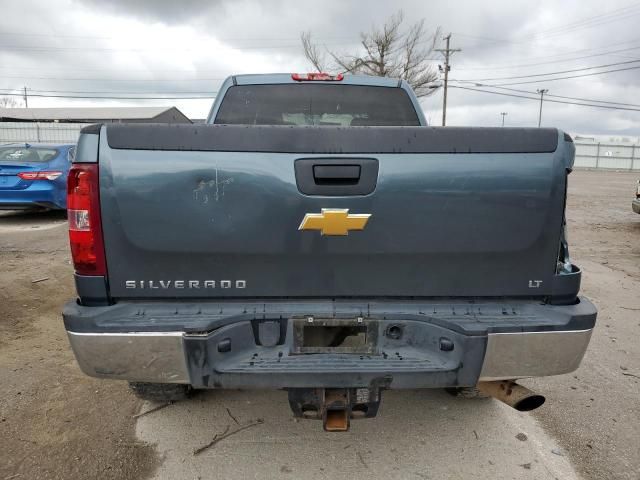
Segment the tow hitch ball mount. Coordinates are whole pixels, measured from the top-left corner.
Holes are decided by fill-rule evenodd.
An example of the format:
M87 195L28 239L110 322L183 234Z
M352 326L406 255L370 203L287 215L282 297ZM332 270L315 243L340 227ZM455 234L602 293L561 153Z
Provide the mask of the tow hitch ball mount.
M376 417L381 399L381 390L376 388L296 388L288 391L290 405L295 417L311 419L322 419L324 430L331 432L345 431L349 429L351 419Z

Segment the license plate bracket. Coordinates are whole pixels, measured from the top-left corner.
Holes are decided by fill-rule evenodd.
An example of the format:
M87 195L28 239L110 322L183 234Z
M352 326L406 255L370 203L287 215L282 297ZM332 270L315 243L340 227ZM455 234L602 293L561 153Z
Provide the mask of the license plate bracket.
M301 354L341 353L348 354L375 354L377 350L378 330L378 321L361 317L353 318L325 318L305 317L292 319L293 327L293 339L292 354Z

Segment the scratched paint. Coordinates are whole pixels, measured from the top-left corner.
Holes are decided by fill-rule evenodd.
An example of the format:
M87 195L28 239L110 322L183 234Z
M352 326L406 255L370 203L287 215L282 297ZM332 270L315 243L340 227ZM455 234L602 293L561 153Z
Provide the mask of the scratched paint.
M225 178L219 174L217 167L215 170L215 177L210 180L200 180L198 183L197 188L193 190L193 197L195 201L204 205L208 204L210 201L217 202L221 201L225 194L225 188L235 181L233 177Z

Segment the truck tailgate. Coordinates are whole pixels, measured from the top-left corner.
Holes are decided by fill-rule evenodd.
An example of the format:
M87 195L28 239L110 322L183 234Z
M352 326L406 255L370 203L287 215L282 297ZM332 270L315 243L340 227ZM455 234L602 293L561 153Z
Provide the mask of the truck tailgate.
M567 170L571 167L573 148L556 129L495 129L402 127L314 128L287 127L116 125L101 129L99 158L102 217L110 295L116 298L178 297L330 297L543 296L552 294L563 219ZM355 189L320 189L320 194L304 193L295 161L305 159L313 166L356 165L365 158L377 166L371 193ZM350 230L347 235L330 235L328 231L298 229L308 213L323 225L322 209L349 209L345 215L370 215L362 230ZM336 185L348 186L360 180L338 178Z

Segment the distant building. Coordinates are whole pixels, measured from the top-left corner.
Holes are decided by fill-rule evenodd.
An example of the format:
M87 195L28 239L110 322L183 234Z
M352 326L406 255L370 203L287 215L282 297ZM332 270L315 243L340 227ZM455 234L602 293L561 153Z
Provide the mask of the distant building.
M182 112L175 107L70 107L66 108L0 108L0 122L35 122L78 123L86 124L91 123L193 123Z
M640 137L636 137L628 135L595 135L573 134L572 137L574 141L576 151L574 164L576 167L609 169L624 170L640 170Z
M617 144L640 144L640 137L631 135L610 134L606 135L592 135L576 134L572 134L572 138L577 142L581 142L585 143L590 142L594 143Z

